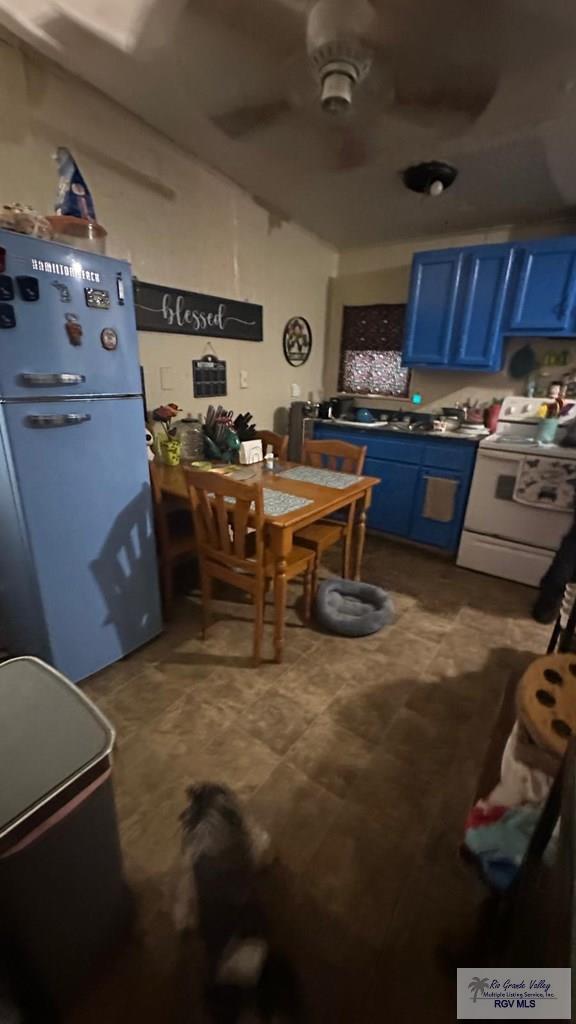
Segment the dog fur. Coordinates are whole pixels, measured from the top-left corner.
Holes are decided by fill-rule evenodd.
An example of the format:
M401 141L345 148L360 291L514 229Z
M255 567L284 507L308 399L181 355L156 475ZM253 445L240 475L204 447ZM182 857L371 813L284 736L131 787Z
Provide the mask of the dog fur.
M174 922L178 931L197 930L204 946L207 970L206 1001L212 1020L218 1024L247 1024L251 1022L288 1022L297 1020L295 986L290 970L269 948L265 919L257 891L258 870L270 856L270 842L267 832L245 817L234 794L225 786L209 782L191 786L187 791L188 805L180 817L182 824L182 844L176 883Z

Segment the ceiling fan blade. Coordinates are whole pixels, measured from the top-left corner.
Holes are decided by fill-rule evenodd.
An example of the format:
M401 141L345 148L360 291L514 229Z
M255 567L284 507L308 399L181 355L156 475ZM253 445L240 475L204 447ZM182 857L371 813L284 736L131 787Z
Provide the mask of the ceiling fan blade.
M367 141L359 132L352 130L348 130L344 134L336 155L336 170L345 172L356 170L367 165L370 161L371 157L371 152Z
M287 3L279 3L272 0L191 0L192 9L206 18L240 34L278 56L288 56L304 44L305 32L305 11Z
M497 75L491 70L445 62L440 66L433 67L424 59L420 65L405 64L394 71L394 96L389 110L390 114L443 134L455 134L466 129L478 119L491 101L496 91L498 82Z
M267 102L249 104L226 111L221 114L211 116L210 121L231 139L239 139L269 125L293 110L291 102L283 98Z

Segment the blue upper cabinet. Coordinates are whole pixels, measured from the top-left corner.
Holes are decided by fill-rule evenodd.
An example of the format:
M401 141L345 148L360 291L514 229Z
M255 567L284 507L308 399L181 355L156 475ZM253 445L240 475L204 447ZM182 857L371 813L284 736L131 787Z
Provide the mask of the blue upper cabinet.
M572 335L576 333L574 310L576 287L576 237L564 237L543 240L518 246L515 251L519 262L519 273L507 328L508 333L527 332L541 332Z
M460 293L460 304L451 347L451 363L459 368L497 370L501 368L502 348L502 325L513 260L513 250L507 245L486 245L467 252L464 258L464 271L461 278Z
M404 365L447 366L450 360L450 348L462 272L463 255L461 250L448 249L416 254L413 260L403 356Z
M448 369L500 370L502 354L502 325L513 259L512 247L506 244L481 246L457 250L451 249L414 254L403 358L405 365L430 367L441 366Z
M566 236L519 243L507 243L416 253L413 259L403 358L405 365L424 367L499 372L504 362L504 339L506 335L543 335L557 337L576 337L576 236Z

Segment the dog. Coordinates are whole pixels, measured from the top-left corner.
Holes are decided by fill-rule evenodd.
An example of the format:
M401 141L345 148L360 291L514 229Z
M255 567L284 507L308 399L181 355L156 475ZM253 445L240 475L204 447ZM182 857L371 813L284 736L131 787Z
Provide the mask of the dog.
M205 782L187 788L188 805L181 815L182 839L173 921L178 931L197 930L204 947L207 971L206 988L206 1005L214 1024L286 1024L300 1020L295 979L288 965L269 948L265 918L257 890L258 870L272 857L269 835L255 823L244 817L239 802L231 790L221 784Z

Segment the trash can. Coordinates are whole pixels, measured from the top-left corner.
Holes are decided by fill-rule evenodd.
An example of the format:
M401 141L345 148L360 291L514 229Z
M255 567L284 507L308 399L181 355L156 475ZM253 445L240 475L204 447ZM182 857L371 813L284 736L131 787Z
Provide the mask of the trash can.
M21 657L0 664L0 959L4 959L13 986L35 1007L43 1007L39 1019L46 1020L70 1004L94 968L113 947L129 919L130 904L124 879L111 776L111 756L114 740L113 728L82 692L59 673L35 657Z

